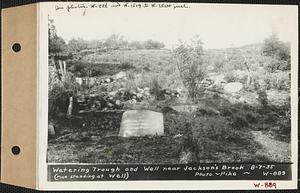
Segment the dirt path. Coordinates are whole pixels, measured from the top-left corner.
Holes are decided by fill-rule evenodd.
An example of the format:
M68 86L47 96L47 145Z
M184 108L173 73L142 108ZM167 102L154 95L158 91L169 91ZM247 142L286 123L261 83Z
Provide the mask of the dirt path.
M262 148L257 151L258 156L259 155L262 155L268 157L269 160L273 162L290 162L291 160L291 144L273 139L268 136L261 131L252 131L255 141L257 141L260 145L261 143Z

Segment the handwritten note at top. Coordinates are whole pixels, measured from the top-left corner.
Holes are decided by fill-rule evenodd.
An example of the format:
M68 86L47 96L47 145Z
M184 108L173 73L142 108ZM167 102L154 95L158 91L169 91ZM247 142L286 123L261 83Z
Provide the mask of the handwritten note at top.
M125 3L113 2L105 2L101 3L75 3L64 5L55 5L55 10L58 11L64 11L71 12L72 10L81 9L99 9L118 8L133 8L137 9L148 8L153 8L172 9L184 9L191 8L187 5L189 4L181 3L146 3L148 2L141 3L129 2Z

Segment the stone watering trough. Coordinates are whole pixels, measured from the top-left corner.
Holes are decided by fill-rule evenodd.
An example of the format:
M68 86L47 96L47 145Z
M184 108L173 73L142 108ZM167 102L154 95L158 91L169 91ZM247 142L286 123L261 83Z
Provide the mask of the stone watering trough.
M124 137L134 137L150 135L163 135L164 133L163 114L161 113L148 110L130 110L123 113L120 129L119 136Z

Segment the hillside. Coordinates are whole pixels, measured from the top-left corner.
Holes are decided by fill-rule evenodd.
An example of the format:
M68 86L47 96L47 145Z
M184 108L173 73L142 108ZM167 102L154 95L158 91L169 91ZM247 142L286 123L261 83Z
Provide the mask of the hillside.
M269 59L261 54L262 44L254 44L237 48L204 51L202 64L205 69L205 76L194 84L202 93L194 101L189 95L189 90L184 86L182 76L177 67L173 51L165 49L112 50L103 52L75 53L71 59L67 60L67 74L71 79L63 84L68 85L66 90L59 86L49 92L50 107L55 107L49 116L53 127L57 129L55 135L50 139L49 143L48 162L121 163L185 163L198 162L202 163L219 162L290 162L290 151L285 151L284 156L279 155L272 146L268 149L263 141L268 141L281 146L281 150L290 145L290 113L289 88L290 82L288 70L268 71ZM127 139L118 136L122 112L133 109L146 109L162 113L164 118L164 136L157 136L132 137ZM234 93L225 88L232 83L242 86ZM72 115L66 115L70 101L70 95L74 101ZM89 79L84 83L76 80Z

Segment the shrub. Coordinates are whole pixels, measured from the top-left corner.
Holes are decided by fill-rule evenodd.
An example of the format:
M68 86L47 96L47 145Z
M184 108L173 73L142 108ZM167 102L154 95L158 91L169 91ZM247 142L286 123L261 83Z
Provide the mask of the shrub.
M70 97L73 96L73 92L69 90L67 90L63 87L59 86L54 86L52 90L49 91L49 102L48 106L49 110L48 109L49 115L50 117L54 117L62 113L66 114L67 110L68 110L69 100Z
M221 111L221 115L225 117L228 117L233 115L232 111L229 109L225 108Z
M271 57L271 62L268 63L265 67L268 71L273 72L277 71L275 70L280 70L284 71L286 70L290 70L291 57L290 48L290 44L280 41L276 34L272 34L269 38L265 39L264 42L262 50L262 55Z
M268 105L268 100L266 91L262 89L261 89L257 91L258 96L258 100L264 108L265 107Z
M232 124L231 122L232 127L237 128L239 129L244 128L248 126L249 126L249 122L245 119L245 117L239 115L235 115L233 118Z
M143 47L146 49L161 49L165 47L165 45L163 43L151 40L148 40L143 43Z
M134 67L129 61L125 61L121 63L120 68L122 70L127 70L135 68Z
M232 72L234 71L229 71L225 73L224 79L228 82L234 82L238 81L238 79L234 73Z
M150 92L154 94L152 95L154 95L156 100L163 100L164 98L164 94L161 92L162 88L159 83L157 79L158 78L152 78L151 85L151 87Z
M245 116L246 120L250 123L256 123L258 120L254 113L249 112L245 114L247 115Z
M281 136L279 137L283 138L280 140L283 140L290 141L291 135L291 110L289 110L291 109L287 110L285 116L283 116L279 117L278 121L276 123L279 127L280 128L279 133Z
M184 85L187 89L189 94L189 97L195 102L197 98L201 97L204 93L204 89L200 87L199 88L199 83L205 78L207 74L206 67L204 64L204 58L203 60L204 54L202 43L197 36L190 44L182 43L173 51L174 53L175 62L181 78Z
M280 90L288 90L290 89L291 81L289 76L289 72L278 72L276 73L272 73L270 77L270 83L272 88Z

